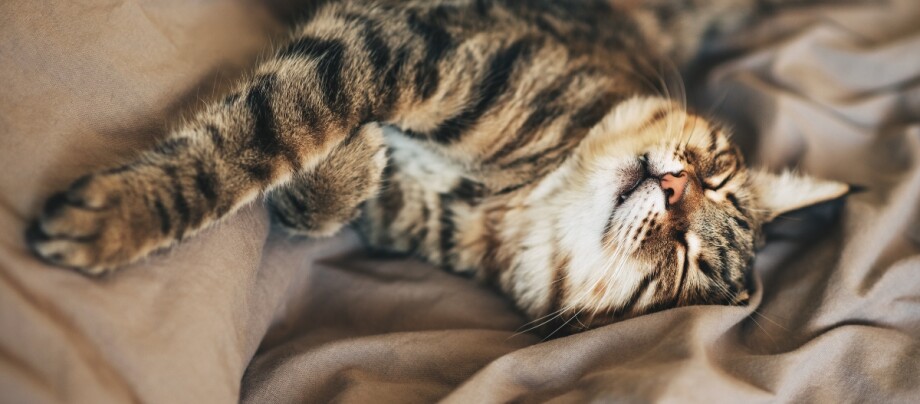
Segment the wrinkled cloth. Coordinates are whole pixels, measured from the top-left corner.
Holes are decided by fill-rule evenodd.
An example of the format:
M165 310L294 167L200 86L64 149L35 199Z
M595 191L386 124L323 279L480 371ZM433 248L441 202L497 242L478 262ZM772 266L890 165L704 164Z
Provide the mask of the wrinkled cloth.
M811 237L770 240L754 264L756 291L748 307L694 306L643 316L572 336L545 341L527 332L528 322L496 291L413 259L370 255L351 232L326 240L288 239L272 228L263 204L255 203L184 243L99 280L37 262L24 246L23 231L48 196L86 172L124 162L165 134L181 115L216 97L282 37L293 6L277 2L96 0L57 2L14 0L0 3L0 272L0 402L62 402L387 402L622 401L777 402L920 402L920 3L904 0L874 6L803 9L779 16L726 41L733 55L716 61L693 84L694 104L732 124L751 164L773 168L793 167L810 174L865 186L868 191L851 196L839 219L816 227Z

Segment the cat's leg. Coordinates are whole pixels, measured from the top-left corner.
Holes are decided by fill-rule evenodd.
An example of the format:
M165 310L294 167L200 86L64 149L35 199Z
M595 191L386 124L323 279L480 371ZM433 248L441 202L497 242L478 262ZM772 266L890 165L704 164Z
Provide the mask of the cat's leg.
M394 9L344 5L326 7L309 23L299 28L290 42L254 71L253 76L220 102L214 102L155 147L124 166L91 174L75 182L69 189L50 198L42 213L27 232L27 243L38 256L54 264L76 268L89 273L99 273L125 265L196 232L266 192L287 184L300 173L308 173L346 139L370 128L364 125L405 115L418 108L420 94L414 83L438 70L438 60L428 59L433 45L423 33L412 31L412 17ZM436 107L446 101L440 98L430 102Z
M167 246L192 234L230 213L267 191L287 183L296 173L316 166L346 138L357 133L367 119L364 95L358 92L370 79L368 70L343 66L350 59L341 54L337 64L330 66L331 52L315 54L284 54L260 66L252 77L222 101L213 103L155 147L124 166L88 175L75 182L69 189L50 198L40 216L27 232L27 242L38 256L54 264L76 268L88 273L100 273L139 259L153 250ZM349 85L329 85L347 81Z
M292 234L319 237L332 235L358 216L360 204L372 197L378 192L382 175L387 163L386 149L384 143L382 128L376 123L364 125L357 134L348 138L336 147L327 158L312 169L300 172L287 184L272 191L268 197L269 208L275 220Z

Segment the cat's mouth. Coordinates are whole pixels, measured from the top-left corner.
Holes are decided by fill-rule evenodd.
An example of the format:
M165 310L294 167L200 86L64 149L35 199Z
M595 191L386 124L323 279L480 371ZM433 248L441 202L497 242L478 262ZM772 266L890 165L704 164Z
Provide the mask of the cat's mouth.
M638 189L640 185L653 176L649 169L648 156L645 154L638 157L636 167L625 174L626 174L625 186L617 198L617 204L621 205L626 202L633 193Z

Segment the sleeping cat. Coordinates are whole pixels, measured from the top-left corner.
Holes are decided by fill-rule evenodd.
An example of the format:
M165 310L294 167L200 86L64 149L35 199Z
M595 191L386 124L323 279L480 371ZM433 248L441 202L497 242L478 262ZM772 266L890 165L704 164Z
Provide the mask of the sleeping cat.
M673 307L700 304L744 304L749 297L746 281L763 224L788 211L845 195L848 186L787 173L780 175L747 169L726 128L689 111L654 87L661 59L684 64L695 56L704 34L728 33L753 19L766 0L717 0L694 2L583 2L458 0L409 2L339 3L323 7L310 21L296 29L290 41L221 100L210 104L148 151L123 166L82 177L66 191L52 197L27 235L30 247L46 261L96 275L119 268L198 232L263 195L276 222L292 233L314 237L328 236L353 223L372 248L409 254L500 287L527 314L552 330L571 332Z

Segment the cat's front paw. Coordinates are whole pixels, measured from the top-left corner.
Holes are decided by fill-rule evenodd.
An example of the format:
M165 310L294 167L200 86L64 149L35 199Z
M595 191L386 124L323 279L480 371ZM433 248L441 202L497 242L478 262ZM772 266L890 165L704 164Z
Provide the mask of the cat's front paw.
M149 232L145 225L147 221L142 197L132 190L124 179L114 175L108 176L86 176L75 182L68 191L56 194L49 198L41 215L26 231L27 244L39 257L52 264L73 268L92 275L99 275L135 260L150 250Z

